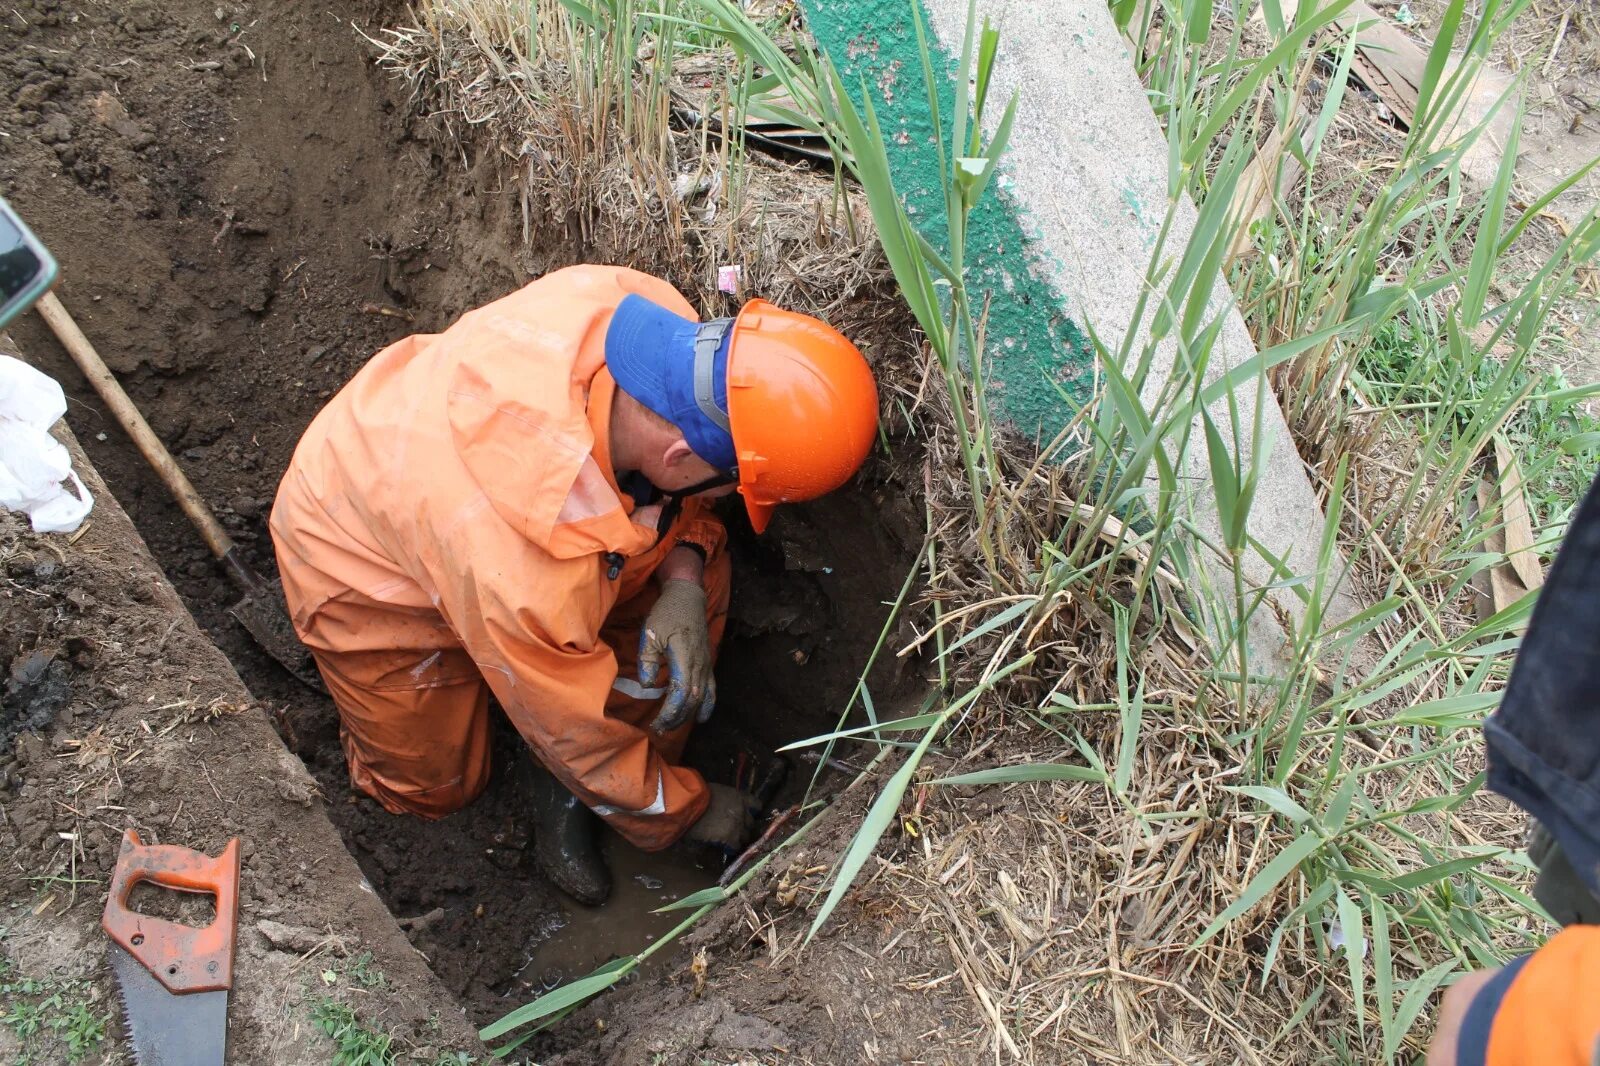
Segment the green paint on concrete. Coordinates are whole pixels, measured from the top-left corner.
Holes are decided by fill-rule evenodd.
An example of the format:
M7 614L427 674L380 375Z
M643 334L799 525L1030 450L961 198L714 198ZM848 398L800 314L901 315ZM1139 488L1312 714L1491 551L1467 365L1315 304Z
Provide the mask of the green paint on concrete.
M1127 205L1140 232L1144 237L1146 245L1152 248L1159 233L1159 224L1155 221L1146 218L1140 198L1131 184L1125 183L1120 190L1123 201Z
M1027 211L1008 194L1008 182L1002 172L969 218L967 240L968 278L976 308L988 297L989 394L997 414L1028 435L1048 440L1069 423L1075 402L1085 399L1091 383L1092 347L1080 326L1069 318L1063 296L1041 273L1065 270L1063 263L1043 263L1025 228ZM933 129L911 5L918 0L802 0L811 32L861 107L863 79L869 88L885 137L894 180L913 222L929 242L945 251L947 230L944 193L938 169L938 132ZM948 128L954 108L959 41L954 59L946 49L936 58L940 113ZM1005 42L1002 37L998 62L1005 62ZM1004 108L1004 99L991 101L989 107Z

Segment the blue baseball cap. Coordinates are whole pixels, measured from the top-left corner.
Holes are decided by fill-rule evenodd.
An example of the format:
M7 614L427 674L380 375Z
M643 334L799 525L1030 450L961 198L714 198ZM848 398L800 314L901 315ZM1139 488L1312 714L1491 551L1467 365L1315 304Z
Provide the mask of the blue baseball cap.
M637 294L629 294L617 307L605 333L605 361L619 388L679 429L696 455L719 471L732 474L737 468L736 454L727 413L727 365L732 319L721 319L698 323L682 317Z

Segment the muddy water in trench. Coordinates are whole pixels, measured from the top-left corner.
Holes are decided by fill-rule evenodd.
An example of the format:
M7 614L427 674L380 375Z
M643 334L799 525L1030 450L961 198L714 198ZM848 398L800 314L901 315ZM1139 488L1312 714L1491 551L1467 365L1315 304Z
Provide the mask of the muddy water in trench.
M639 952L683 920L688 911L670 911L659 915L655 911L716 882L717 872L715 861L676 850L655 854L643 853L612 833L607 833L601 848L614 877L612 896L603 907L587 907L566 901L551 936L535 947L526 964L512 976L513 988L536 994L585 975L607 960ZM645 964L664 965L671 954L659 953Z

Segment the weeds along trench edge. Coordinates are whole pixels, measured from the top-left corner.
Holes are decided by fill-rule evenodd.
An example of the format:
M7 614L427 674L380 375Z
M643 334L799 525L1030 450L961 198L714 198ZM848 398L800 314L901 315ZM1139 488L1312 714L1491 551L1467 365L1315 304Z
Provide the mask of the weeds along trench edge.
M1173 200L1152 257L1137 329L1115 350L1094 336L1096 388L1056 439L1028 458L991 419L985 393L986 320L963 259L966 220L993 177L1017 106L985 99L999 36L971 13L941 154L948 225L937 246L906 215L870 92L857 105L836 67L763 28L725 0L669 4L540 5L537 26L465 22L507 81L534 84L535 41L555 22L573 39L627 27L623 87L605 106L628 99L640 63L659 92L665 29L726 43L756 80L739 101L742 115L777 114L825 141L861 190L889 266L934 355L942 391L916 408L929 456L959 462L959 481L929 475L929 534L872 655L878 659L922 574L931 624L914 644L931 649L940 684L922 714L880 723L862 677L834 732L811 739L828 751L841 740L874 740L880 748L855 790L907 748L842 855L806 938L817 935L888 828L923 759L939 740L993 723L1001 705L1016 708L1068 758L1029 759L922 782L950 787L1034 781L1102 791L1123 814L1119 832L1149 836L1167 825L1229 826L1251 842L1213 870L1177 923L1216 995L1240 994L1217 974L1251 936L1265 938L1259 990L1280 989L1295 1019L1337 1018L1324 1047L1362 1038L1371 1012L1380 1057L1396 1058L1431 994L1457 971L1529 941L1531 902L1513 883L1520 859L1462 836L1462 816L1487 817L1470 764L1477 722L1495 703L1533 595L1470 625L1458 610L1470 576L1497 561L1481 544L1495 516L1464 520L1461 500L1487 446L1536 392L1525 380L1548 314L1600 248L1600 224L1591 212L1508 299L1493 296L1498 261L1567 183L1519 211L1511 206L1515 135L1493 184L1479 196L1461 182L1460 159L1484 126L1456 132L1451 123L1474 70L1525 3L1490 3L1474 25L1454 2L1429 59L1429 81L1397 160L1368 176L1377 193L1354 197L1324 241L1318 181L1339 176L1320 154L1343 101L1340 80L1314 116L1304 201L1286 200L1247 230L1232 203L1263 135L1297 114L1318 61L1347 72L1352 38L1333 23L1347 0L1268 15L1271 43L1252 55L1241 34L1248 12L1235 3L1230 40L1215 39L1211 5L1111 5L1120 25L1145 41L1159 12L1161 50L1141 63L1171 144ZM1263 456L1253 446L1270 380L1299 431L1313 431L1328 520L1315 573L1296 574L1247 533ZM1387 495L1363 447L1416 432L1410 411L1349 388L1362 352L1394 323L1438 337L1444 388L1421 435L1425 463ZM651 947L525 1005L482 1031L486 1041L552 1023L619 980L748 883L823 816L809 800L801 828L731 883L676 902L688 917ZM1290 668L1270 675L1252 660L1242 633L1269 601L1238 578L1219 588L1209 557L1237 576L1247 554L1261 558L1304 605L1291 630ZM1210 765L1221 771L1187 809L1148 806L1150 745L1178 729L1186 735L1165 761ZM1220 377L1208 364L1221 313L1236 300L1264 350ZM1200 205L1194 237L1183 250L1166 246L1178 198L1188 192ZM913 6L930 100L937 102L945 65ZM1355 615L1333 620L1323 610L1333 586L1348 579L1367 596ZM1063 650L1087 639L1106 649L1110 669L1086 678ZM1190 496L1182 473L1202 446L1213 475L1202 499ZM1285 972L1291 954L1345 973L1340 985ZM1152 349L1167 342L1184 353L1167 379L1152 378ZM1196 511L1215 509L1221 533L1203 535ZM1282 138L1266 169L1279 173L1290 150ZM843 728L858 701L870 724ZM434 19L471 7L434 3ZM1455 385L1488 374L1488 388ZM1218 297L1225 276L1238 297Z

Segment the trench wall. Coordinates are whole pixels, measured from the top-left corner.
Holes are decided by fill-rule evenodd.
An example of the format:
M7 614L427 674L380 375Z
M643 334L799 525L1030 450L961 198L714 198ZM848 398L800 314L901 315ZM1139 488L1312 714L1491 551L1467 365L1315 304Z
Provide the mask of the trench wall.
M124 510L62 421L52 430L72 453L73 465L96 500L88 520L75 535L32 535L21 515L0 512L0 540L14 556L45 560L53 576L49 584L23 589L10 582L10 593L57 620L36 626L41 654L54 655L69 677L71 704L50 724L16 738L9 772L0 779L0 834L15 861L0 876L0 899L8 904L4 949L22 974L92 983L113 1019L107 1029L109 1045L122 1045L121 1013L99 922L123 830L133 827L144 842L182 845L216 855L231 837L240 839L242 858L235 977L228 1008L229 1062L330 1062L335 1048L316 1023L313 1010L325 998L352 1004L365 1024L395 1034L400 1051L430 1047L486 1055L473 1027L378 898L330 821L322 794L301 761L287 750L268 716L272 709L253 698L224 654L202 633ZM65 846L75 850L71 893L28 876L57 869ZM353 985L349 967L364 954L363 973L382 985ZM3 333L0 353L25 358Z

